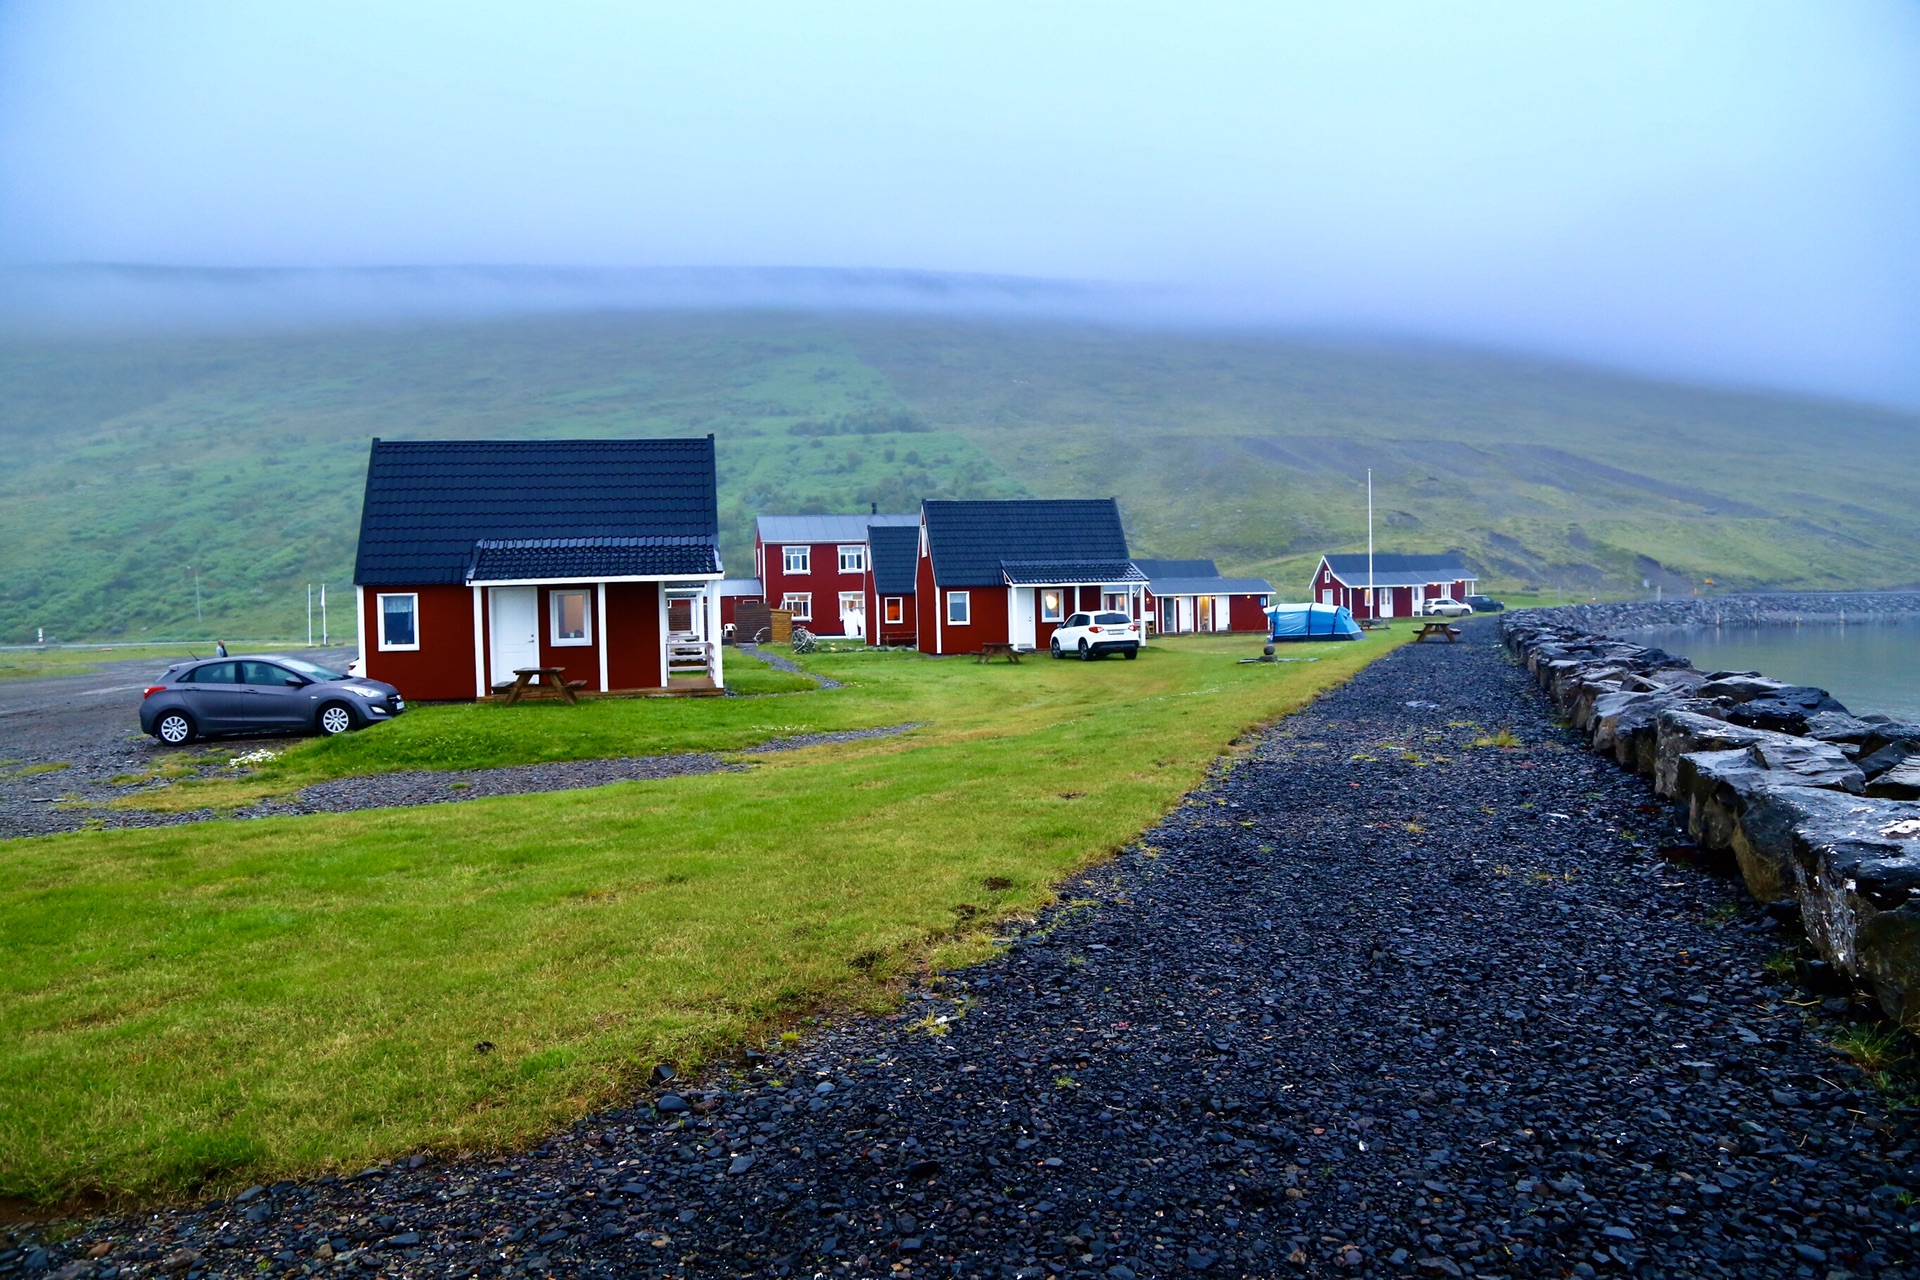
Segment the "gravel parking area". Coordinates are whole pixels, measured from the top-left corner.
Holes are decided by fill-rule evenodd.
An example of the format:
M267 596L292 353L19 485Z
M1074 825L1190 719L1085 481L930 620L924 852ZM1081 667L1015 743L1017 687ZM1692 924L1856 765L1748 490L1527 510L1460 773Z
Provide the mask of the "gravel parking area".
M1857 1024L1858 1005L1779 983L1762 966L1784 948L1784 926L1745 900L1732 879L1660 850L1679 841L1672 812L1554 726L1542 699L1499 649L1492 626L1473 625L1460 645L1404 647L1285 723L1123 855L1065 887L1062 903L991 962L916 990L892 1018L818 1023L800 1045L593 1117L529 1153L445 1161L423 1155L340 1180L252 1189L227 1204L104 1222L39 1253L0 1260L86 1274L668 1275L1102 1277L1206 1275L1891 1277L1911 1274L1920 1147L1913 1123L1825 1043ZM1519 748L1469 745L1506 726Z

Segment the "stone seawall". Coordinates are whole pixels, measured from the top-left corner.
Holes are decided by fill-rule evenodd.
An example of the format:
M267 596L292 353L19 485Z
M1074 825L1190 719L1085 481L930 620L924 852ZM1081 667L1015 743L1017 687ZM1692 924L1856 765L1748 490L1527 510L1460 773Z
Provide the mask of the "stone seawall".
M1824 959L1875 995L1888 1015L1909 1030L1920 1031L1920 724L1869 713L1855 715L1821 689L1785 684L1754 672L1700 672L1683 657L1608 636L1606 630L1708 621L1684 610L1748 600L1761 609L1788 600L1880 601L1883 614L1920 612L1920 592L1876 596L1754 597L1516 611L1502 618L1502 635L1565 717L1601 752L1649 778L1656 793L1686 807L1689 833L1705 848L1732 853L1754 897L1797 908L1808 940ZM1743 622L1805 620L1778 614L1740 617Z
M1864 593L1774 593L1681 598L1666 600L1575 605L1523 612L1550 613L1563 624L1603 633L1653 627L1726 626L1757 626L1802 623L1891 621L1920 615L1920 591Z

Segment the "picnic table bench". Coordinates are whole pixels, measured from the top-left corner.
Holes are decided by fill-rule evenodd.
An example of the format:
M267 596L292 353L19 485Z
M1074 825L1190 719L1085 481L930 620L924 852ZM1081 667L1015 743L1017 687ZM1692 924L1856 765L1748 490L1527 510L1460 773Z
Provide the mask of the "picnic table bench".
M989 663L994 656L1005 656L1010 663L1017 664L1021 661L1019 652L1013 644L1002 642L988 642L983 644L977 659L977 663Z
M1444 621L1431 621L1421 625L1415 633L1414 642L1421 642L1432 636L1443 636L1448 644L1455 642L1461 633L1459 627Z
M554 667L514 668L515 680L506 690L506 704L511 705L517 703L530 688L536 689L544 683L552 687L564 701L570 704L577 703L576 691L585 685L584 681L569 682L565 678L564 668Z

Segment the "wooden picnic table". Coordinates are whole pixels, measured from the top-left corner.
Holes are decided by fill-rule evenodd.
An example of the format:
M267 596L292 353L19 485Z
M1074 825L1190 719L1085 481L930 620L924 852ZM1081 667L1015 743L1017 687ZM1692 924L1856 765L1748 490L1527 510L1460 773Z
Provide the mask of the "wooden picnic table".
M1013 644L1002 642L988 642L983 644L977 659L977 663L989 663L994 656L1005 656L1010 663L1017 664L1021 661L1019 652Z
M1431 621L1420 625L1414 637L1414 642L1420 642L1434 635L1444 636L1447 643L1454 643L1461 633L1459 627L1444 621Z
M578 703L574 687L566 681L564 668L554 667L529 667L513 669L516 679L507 692L506 702L508 706L517 703L529 688L536 688L543 683L547 683L569 704Z

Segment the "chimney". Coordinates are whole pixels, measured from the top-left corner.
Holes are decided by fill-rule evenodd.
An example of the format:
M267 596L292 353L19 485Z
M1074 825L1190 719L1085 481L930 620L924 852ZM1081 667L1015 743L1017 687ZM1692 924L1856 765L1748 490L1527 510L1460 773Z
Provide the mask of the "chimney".
M877 501L870 502L870 514L877 516L878 512Z

